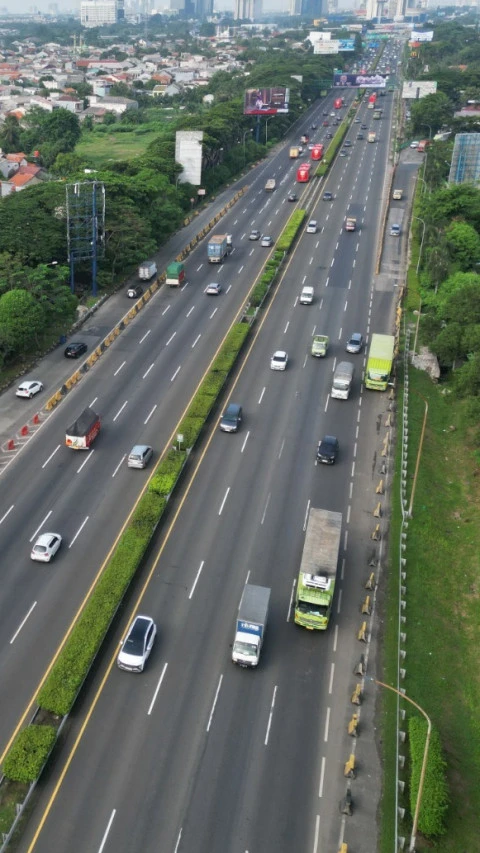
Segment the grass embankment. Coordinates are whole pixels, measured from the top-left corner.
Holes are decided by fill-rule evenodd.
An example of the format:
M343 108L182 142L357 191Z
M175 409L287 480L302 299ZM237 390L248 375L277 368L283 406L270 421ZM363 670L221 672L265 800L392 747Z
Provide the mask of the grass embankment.
M108 162L132 159L143 154L149 144L160 135L160 131L156 129L147 129L143 126L127 132L116 132L115 126L109 126L109 133L95 131L85 132L76 147L75 152L79 157L86 158L93 167L99 168Z
M440 733L446 759L451 802L447 817L447 834L436 842L435 849L441 853L478 849L478 816L480 811L480 725L476 714L480 703L480 668L478 664L480 641L480 575L479 570L480 536L479 514L480 500L480 460L463 417L463 405L442 391L444 386L433 385L426 374L410 367L409 428L409 499L424 411L424 398L429 404L427 425L413 508L413 518L409 521L406 553L406 623L402 628L406 633L405 680L402 684L410 697L426 710ZM391 565L386 593L385 682L396 684L398 605L399 478L397 473L393 493L394 519L391 530ZM392 809L394 805L396 696L384 695L382 699L385 712L383 724L385 772L385 796L383 806L382 852L392 851ZM395 471L401 471L399 439ZM408 791L400 797L400 805L408 807ZM418 837L417 850L432 847ZM409 755L405 744L399 751ZM399 778L409 779L405 770ZM398 424L402 414L399 403Z

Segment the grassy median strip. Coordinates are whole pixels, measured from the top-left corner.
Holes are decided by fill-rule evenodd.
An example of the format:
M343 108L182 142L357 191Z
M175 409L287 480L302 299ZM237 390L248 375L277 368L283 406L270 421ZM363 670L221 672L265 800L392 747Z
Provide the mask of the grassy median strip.
M480 802L480 728L476 712L480 702L480 670L479 666L480 628L479 612L480 586L479 564L480 540L479 510L480 502L479 453L473 444L463 413L463 404L453 399L441 385L434 385L424 372L409 368L409 475L413 475L424 410L424 398L429 404L427 425L413 509L413 518L409 521L406 553L406 622L402 629L406 632L405 687L407 694L427 712L439 733L447 768L450 803L446 817L446 834L435 841L435 850L441 853L455 853L478 849ZM385 681L396 684L398 607L399 476L397 472L393 489L393 520L390 543L391 566L386 588ZM395 696L383 696L384 713L383 723L385 786L381 848L384 853L392 852L395 772ZM409 792L406 788L399 804L409 810ZM432 846L419 836L417 843L418 851ZM399 777L409 780L408 764ZM396 472L400 471L400 455L397 447ZM408 744L399 749L409 757ZM400 833L408 836L410 824ZM413 710L405 705L409 718Z

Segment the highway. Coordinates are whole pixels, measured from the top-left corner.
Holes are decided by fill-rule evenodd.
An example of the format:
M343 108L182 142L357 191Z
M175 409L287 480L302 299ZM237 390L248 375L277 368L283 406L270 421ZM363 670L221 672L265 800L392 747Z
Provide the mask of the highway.
M319 234L303 234L249 349L230 397L244 407L244 423L236 436L211 430L205 448L195 454L194 475L172 504L167 533L153 555L139 609L156 618L160 634L144 674L137 676L118 671L114 663L122 633L131 617L131 606L111 633L104 661L91 677L90 690L71 719L68 740L58 751L55 769L41 785L38 806L18 849L26 851L171 851L175 853L263 853L283 850L332 851L353 832L337 807L346 787L342 767L353 745L346 735L358 648L359 609L368 568L380 419L387 406L385 395L362 391L365 354L346 357L356 363L356 375L350 400L337 402L329 397L334 365L345 356L345 343L351 332L390 331L395 286L375 287L374 270L388 152L391 98L385 97L383 121L373 123L365 104L360 107L361 120L376 125L377 144L355 141L357 125L352 125L350 154L336 162L310 213L322 225ZM199 253L189 259L189 287L181 294L162 293L61 408L36 459L35 495L26 496L27 469L12 479L8 501L30 517L29 535L51 508L50 524L64 532L68 542L57 564L32 571L27 554L13 566L0 602L6 614L3 649L30 599L38 597L37 607L1 664L20 694L9 656L22 659L39 632L37 620L48 621L45 648L37 646L39 661L29 660L29 689L72 617L71 603L80 601L137 494L142 477L121 467L122 456L137 439L162 447L230 321L244 301L246 290L266 255L246 240L251 226L277 236L291 208L283 200L295 184L286 147L269 165L263 166L244 202L232 214L231 232L241 236L235 253L219 274L232 288L213 302L202 294L203 285L217 277L204 269ZM332 623L325 635L312 634L292 625L291 604L310 505L344 513L339 588ZM272 587L270 621L260 667L253 673L236 668L229 659L236 612L246 580ZM375 749L372 702L365 713L365 738L358 740L362 776L351 785L359 812L355 817L355 853L374 851L380 763ZM67 415L94 401L107 421L91 458L57 449ZM314 466L315 447L323 433L334 433L341 443L336 466ZM315 331L331 336L327 359L313 359L308 351ZM286 349L290 360L285 374L270 371L269 360L274 349ZM302 284L315 286L314 305L298 305ZM266 175L277 177L277 191L267 199L261 188ZM357 217L357 231L347 234L342 226L346 213ZM5 738L15 719L9 710L1 731ZM333 204L321 201L324 188L334 192ZM315 121L321 126L321 107L315 107ZM5 520L14 525L14 509Z
M222 221L222 229L234 234L234 252L221 267L207 265L205 242L193 251L187 262L188 286L181 291L163 288L69 396L60 405L2 475L2 497L0 503L0 543L3 555L3 581L0 593L0 663L2 667L0 741L5 746L88 591L150 473L127 470L125 456L135 443L144 442L153 445L157 457L171 438L184 409L232 321L238 317L252 283L268 257L268 251L247 238L252 226L277 237L294 207L286 201L288 190L295 185L296 161L290 161L285 147L249 175L249 192ZM86 406L92 406L102 415L102 430L90 453L77 453L64 447L65 429ZM30 546L40 531L57 531L65 538L60 552L49 566L30 562ZM208 282L219 279L224 289L219 297L207 297L203 291ZM90 352L109 329L97 327L88 338ZM275 175L279 185L274 194L264 193L265 179ZM38 410L42 401L38 397L30 402L16 400L23 410ZM303 122L306 129L314 119L321 125L319 105ZM45 400L53 392L51 387L43 396ZM77 363L66 364L72 373Z

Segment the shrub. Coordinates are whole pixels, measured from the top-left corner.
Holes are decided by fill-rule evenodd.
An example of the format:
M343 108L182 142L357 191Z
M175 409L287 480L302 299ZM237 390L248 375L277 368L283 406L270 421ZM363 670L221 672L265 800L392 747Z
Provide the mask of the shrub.
M183 435L183 446L187 448L193 447L201 431L204 424L204 418L192 417L187 415L182 421L179 426L178 431L179 434Z
M29 725L28 727L20 731L16 737L4 760L2 769L7 778L17 782L30 783L36 780L47 760L56 738L56 730L53 726L41 725Z
M432 728L418 824L419 831L427 837L439 836L446 832L445 817L448 806L448 787L445 774L446 763L443 757L439 733L436 729ZM415 810L427 731L427 722L422 718L416 716L409 718L409 735L411 766L410 791L410 807L413 816Z
M166 506L166 499L160 493L154 494L154 490L149 490L141 499L133 514L131 522L131 527L142 536L149 533L152 534ZM127 536L129 528L128 527L123 536Z
M159 495L168 496L173 490L186 459L186 451L177 451L172 449L162 461L157 470L149 485L149 491L153 492Z
M214 405L217 396L213 394L207 394L203 392L203 387L201 387L195 396L188 410L189 415L196 417L202 417L206 418Z

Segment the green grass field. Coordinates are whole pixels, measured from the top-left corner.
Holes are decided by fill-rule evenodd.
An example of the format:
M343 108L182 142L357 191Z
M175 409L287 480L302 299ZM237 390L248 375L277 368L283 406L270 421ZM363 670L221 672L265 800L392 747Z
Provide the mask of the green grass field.
M480 501L480 469L476 450L472 445L462 419L463 406L432 383L424 373L410 367L409 444L409 497L424 410L423 396L430 406L412 517L408 527L406 558L406 622L402 629L406 632L405 687L408 696L425 709L440 732L448 769L451 804L447 818L447 834L435 842L434 849L440 853L456 853L479 849L478 828L480 809L480 726L476 714L480 701L480 672L479 663L480 633L479 605L480 595L480 526L478 522ZM394 518L390 532L390 564L387 593L384 657L386 683L396 684L396 632L398 621L398 601L399 477L396 473L393 500ZM385 696L383 721L385 784L381 849L386 853L392 850L392 808L394 804L395 756L395 697ZM431 849L432 845L419 836L417 850ZM400 797L400 804L408 808L408 791ZM400 450L397 446L396 471L400 470ZM397 421L400 425L401 410L399 405ZM405 771L400 777L409 781ZM400 834L409 834L408 826ZM400 750L408 755L407 746Z
M112 161L129 160L143 154L149 144L160 135L158 129L139 133L137 129L126 133L115 133L115 126L111 127L111 132L103 133L88 132L84 134L74 150L79 157L85 157L94 168L100 168Z

